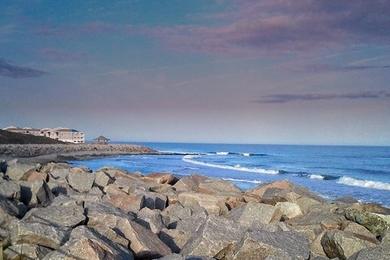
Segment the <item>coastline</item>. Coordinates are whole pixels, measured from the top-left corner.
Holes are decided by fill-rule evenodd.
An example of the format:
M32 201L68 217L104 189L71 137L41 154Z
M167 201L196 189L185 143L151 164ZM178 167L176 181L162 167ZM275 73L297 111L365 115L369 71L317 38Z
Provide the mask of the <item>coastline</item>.
M198 175L185 176L180 178L169 173L152 173L147 175L111 168L104 168L93 172L89 169L73 167L65 163L50 163L41 165L27 161L11 160L0 176L0 208L2 219L0 226L0 235L5 256L10 258L23 253L32 258L47 259L69 258L100 259L104 256L113 259L186 259L190 256L198 256L204 259L224 259L228 260L263 259L269 257L288 259L326 259L330 258L349 259L386 259L390 254L390 209L374 204L360 203L352 198L343 198L333 201L326 200L307 189L287 181L279 181L262 184L251 190L243 191L230 182Z
M125 144L108 144L104 145L98 144L0 144L0 160L8 160L17 158L22 161L27 162L47 163L50 162L65 162L69 160L79 160L91 158L115 155L136 154L157 154L158 152L150 148L141 145Z

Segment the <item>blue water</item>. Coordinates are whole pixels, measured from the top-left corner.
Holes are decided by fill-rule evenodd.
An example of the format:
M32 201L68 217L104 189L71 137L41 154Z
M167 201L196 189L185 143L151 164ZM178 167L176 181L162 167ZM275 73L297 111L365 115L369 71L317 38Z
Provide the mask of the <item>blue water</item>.
M164 143L145 143L145 145L160 151L183 153L179 155L133 155L109 157L84 161L72 161L73 164L86 166L94 170L106 166L121 168L131 171L138 171L144 174L155 172L170 172L180 175L187 175L196 173L216 178L220 178L234 182L239 187L244 190L252 188L261 183L284 179L305 186L326 198L332 199L343 196L351 196L366 202L375 202L390 206L390 147L324 146L259 145L202 144Z

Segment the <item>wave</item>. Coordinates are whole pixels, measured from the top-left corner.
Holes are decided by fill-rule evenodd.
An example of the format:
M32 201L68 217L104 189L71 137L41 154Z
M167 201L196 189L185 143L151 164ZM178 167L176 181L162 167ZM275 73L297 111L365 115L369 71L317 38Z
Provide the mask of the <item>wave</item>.
M377 189L382 190L386 190L390 191L390 183L386 183L377 181L363 180L355 179L351 177L342 176L337 182L337 183L351 186L355 186L367 188Z
M227 178L221 178L224 180L235 182L243 182L248 183L261 184L262 182L263 181L257 180L247 180L243 179Z
M310 173L309 178L312 179L324 180L324 176L315 174L311 174Z
M219 155L228 155L231 153L229 152L217 152L214 154Z
M274 175L279 174L279 171L277 170L266 169L260 168L254 168L242 167L239 165L232 166L208 163L203 162L195 160L194 159L200 157L198 156L190 155L186 155L181 159L185 162L197 165L199 165L214 168L224 169L237 171L246 172L258 173L265 174L269 174Z

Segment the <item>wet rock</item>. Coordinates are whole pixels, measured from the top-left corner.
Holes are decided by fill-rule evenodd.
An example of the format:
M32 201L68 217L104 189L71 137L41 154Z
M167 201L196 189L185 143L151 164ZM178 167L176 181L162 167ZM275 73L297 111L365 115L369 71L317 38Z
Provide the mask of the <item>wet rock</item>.
M68 206L62 205L60 206L50 206L43 208L35 208L30 210L25 216L22 220L28 223L32 223L37 222L59 227L69 228L74 227L84 222L86 218L84 214L84 210L81 206L75 205L70 205Z
M39 168L41 166L36 164L22 163L20 162L16 159L12 160L7 162L7 169L6 174L11 180L18 181L23 177L25 173L31 170L35 170Z
M162 220L159 210L152 210L148 208L144 207L146 208L142 208L137 214L137 217L136 222L149 229L154 233L157 234L161 231L164 226Z
M252 232L248 232L237 246L231 258L236 260L253 259L308 259L310 254L309 248L309 244L306 238L295 232L287 231L289 232L277 232L257 231Z
M133 221L127 220L119 220L118 226L118 230L130 241L130 247L134 253L137 258L156 258L171 254L170 248L161 241L156 234L137 223Z
M376 245L365 240L360 239L356 237L351 233L346 232L338 230L332 230L326 232L321 239L321 243L323 247L324 251L328 257L333 258L339 257L341 259L347 259L357 252L361 250L366 248L375 246Z
M175 176L169 173L151 173L144 177L143 176L143 180L150 181L152 181L158 184L167 184L174 185L178 180Z
M186 243L181 252L181 254L186 255L195 255L213 257L220 259L224 257L241 239L243 235L243 228L233 221L223 218L214 216L210 216L202 226L191 236L190 240Z
M37 206L38 205L42 205L44 206L49 204L53 200L54 196L51 191L47 184L44 181L40 180L36 180L38 181L30 182L22 181L20 182L21 188L21 201L25 204L31 207Z
M44 259L48 260L61 259L69 259L67 258L76 259L127 259L129 260L134 259L132 252L120 245L115 244L108 240L102 237L97 233L91 230L84 226L79 226L72 231L69 241L67 242L56 251L51 253L47 255Z
M372 233L376 236L383 236L390 227L389 223L387 223L384 219L379 216L372 213L367 212L358 210L353 208L347 208L345 211L345 216L348 220L353 221L365 227Z
M41 223L29 223L22 221L15 221L10 224L10 229L11 240L13 244L23 244L25 243L38 245L54 249L59 248L67 239L67 233L64 229L50 225L45 224Z
M67 177L67 180L70 186L75 190L79 192L87 192L91 189L95 179L95 175L92 173L84 169L80 168L72 168L69 173Z
M234 209L230 211L227 217L242 225L246 227L250 227L255 223L268 224L274 221L279 221L281 217L281 213L278 208L267 204L258 203L254 202L250 202L242 206Z
M303 214L298 204L297 204L290 202L279 202L275 205L277 209L279 209L284 219L290 219L295 217L300 216Z

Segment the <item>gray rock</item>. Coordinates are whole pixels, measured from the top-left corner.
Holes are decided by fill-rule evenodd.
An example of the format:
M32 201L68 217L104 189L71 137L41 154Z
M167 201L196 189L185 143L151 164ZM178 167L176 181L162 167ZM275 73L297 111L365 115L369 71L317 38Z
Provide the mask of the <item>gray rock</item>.
M88 226L92 227L96 225L104 225L111 228L116 228L119 220L124 219L134 220L135 218L134 214L128 214L121 210L112 206L111 204L102 202L98 203L94 202L86 202L84 206L85 208L88 220Z
M159 234L159 238L175 253L179 253L186 243L187 243L191 236L191 233L185 232L181 230L175 229L167 229L163 228Z
M171 254L170 248L161 241L156 234L135 222L134 221L124 220L120 219L118 223L118 229L130 242L130 247L134 253L137 258L156 258Z
M374 243L378 242L376 240L376 239L375 235L374 235L363 226L358 224L354 222L349 222L343 230L346 232L354 233L356 235Z
M345 211L345 217L349 220L353 221L365 227L370 231L376 236L383 236L389 229L390 231L390 224L385 220L379 216L375 214L368 212L367 212L352 208L347 208Z
M35 170L39 168L40 166L36 164L21 163L16 159L12 160L7 162L7 168L6 175L11 179L15 181L19 181L23 176L25 173L31 170Z
M289 219L297 217L302 215L303 214L298 204L290 202L280 202L276 203L275 207L279 209L281 214L284 219Z
M161 231L164 226L162 220L159 210L152 210L148 208L145 207L138 212L136 222L149 229L154 233L157 234Z
M19 200L21 195L21 189L20 185L13 181L12 180L8 181L1 178L0 179L0 196L9 199L14 199Z
M236 260L255 259L309 259L310 252L308 240L303 236L295 232L290 231L286 232L277 232L257 231L246 233L244 237L236 247L232 255L232 259Z
M248 203L243 205L230 211L227 217L244 226L249 227L255 223L268 224L274 221L279 221L282 215L281 214L280 209L276 207L271 205L253 202Z
M140 191L136 191L136 194L144 196L143 206L140 208L145 207L146 207L150 209L157 209L164 210L167 205L167 197L164 195L154 192Z
M195 255L213 257L220 259L224 257L227 252L232 248L240 241L243 235L244 230L236 223L230 220L224 218L213 216L209 216L205 223L194 233L192 235L188 242L184 246L180 254L187 255Z
M94 184L99 187L103 189L109 184L114 182L114 180L107 174L103 171L97 171L95 174L95 180Z
M25 206L21 205L14 201L13 201L0 197L0 225L7 222L15 217L21 218L24 215L26 210Z
M69 190L68 195L70 198L75 199L78 203L82 203L87 201L94 202L98 202L102 200L103 195L102 191L98 188L97 187L93 187L87 192L82 193L73 190Z
M97 233L91 230L84 226L79 226L72 231L69 241L67 242L56 251L46 255L45 260L70 259L117 259L130 260L134 259L133 254L127 249L120 245L115 244L108 240L102 237Z
M226 214L229 210L225 203L228 197L219 195L208 194L195 192L181 192L178 196L179 202L186 207L194 208L200 206L206 210L208 214L218 215L222 215Z
M51 191L47 184L44 181L40 180L36 180L38 181L30 182L20 182L21 188L21 201L27 205L31 207L37 206L38 205L42 205L44 206L49 204L53 200L54 196Z
M43 208L36 208L32 209L27 213L23 219L24 222L31 223L37 222L59 227L70 228L78 225L86 220L84 213L84 209L80 206L76 205L70 205L68 206L63 205L59 206L50 206Z
M68 235L64 229L50 225L39 223L29 223L22 221L15 221L11 223L10 228L11 240L13 244L25 244L23 243L39 245L50 248L55 249L59 248L67 239Z
M65 180L68 175L70 172L71 168L69 164L63 163L49 163L43 167L42 172L45 172L49 174L50 178L57 180Z
M95 179L95 175L92 173L87 171L87 170L80 168L72 168L70 172L67 177L67 180L70 186L75 190L79 192L88 192L92 187Z
M52 252L52 250L41 246L29 244L16 244L18 245L13 245L8 247L4 252L5 259L41 259L47 254L51 252Z
M177 224L178 221L189 217L192 215L192 210L189 208L182 206L178 201L177 203L169 205L168 207L163 210L161 214L164 224L169 228L175 228Z
M333 258L338 257L341 259L347 259L357 252L363 249L376 246L374 244L366 240L363 240L356 237L351 233L346 232L338 230L332 230L326 232L321 239L321 243L323 247L324 251L328 257Z

